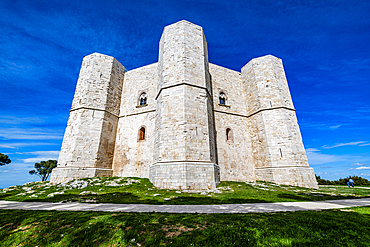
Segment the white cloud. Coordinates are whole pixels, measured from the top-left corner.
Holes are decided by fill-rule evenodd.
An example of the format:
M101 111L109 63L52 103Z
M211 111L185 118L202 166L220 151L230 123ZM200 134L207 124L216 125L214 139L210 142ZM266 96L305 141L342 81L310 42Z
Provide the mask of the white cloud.
M10 116L0 115L0 124L15 124L32 123L43 123L45 120L39 117L25 117L23 118L14 116Z
M336 126L332 126L328 127L332 130L335 130L342 126L343 125L334 125Z
M364 166L360 166L362 167L351 168L347 170L370 170L370 167Z
M11 143L5 144L7 143L0 144L0 148L16 149L17 148L23 147L36 146L44 146L57 145L61 145L58 143L54 143L36 142L21 142L17 143Z
M355 142L341 143L340 143L330 146L326 145L322 146L323 148L328 149L344 146L355 146L361 144L361 145L365 145L370 144L366 141L359 141Z
M308 159L310 165L317 165L330 163L335 162L337 163L335 167L339 167L344 165L348 167L348 164L360 166L365 166L369 164L369 157L349 154L324 154L321 150L314 148L307 148L306 152ZM323 166L325 167L320 167L323 168L329 168L329 166Z
M327 175L329 173L325 172L315 172L315 174L320 175Z
M59 152L61 151L35 151L31 152L27 152L21 153L19 154L35 155L59 155Z
M360 146L369 146L370 144L370 143L367 143L363 144L358 145Z
M6 144L0 144L0 148L8 148L12 149L16 148L16 147Z
M358 166L363 166L368 164L370 163L364 163L354 162L356 163L352 163L351 165Z
M33 151L35 152L30 152L20 153L18 154L23 154L37 156L35 157L23 159L19 159L21 160L25 163L36 163L42 161L53 160L57 160L59 155L59 152L61 151Z
M53 160L57 160L58 157L45 156L45 157L29 158L25 159L21 159L19 160L23 160L24 163L37 163L41 161Z
M4 138L5 139L14 139L35 140L49 140L62 139L63 135L62 133L57 133L61 131L58 131L50 129L43 129L39 128L33 129L29 129L9 128L0 128L0 137Z
M337 155L324 154L320 153L320 150L314 148L310 148L306 150L306 153L308 158L309 164L313 165L317 165L322 164L345 160L344 157Z

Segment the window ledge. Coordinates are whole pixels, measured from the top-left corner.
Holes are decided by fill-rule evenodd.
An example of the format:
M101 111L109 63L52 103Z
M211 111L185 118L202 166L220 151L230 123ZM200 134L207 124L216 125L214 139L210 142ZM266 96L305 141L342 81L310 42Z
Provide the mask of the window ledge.
M217 105L229 108L232 107L230 105L220 104Z
M148 104L143 104L145 105L137 105L136 108L139 108L148 106Z

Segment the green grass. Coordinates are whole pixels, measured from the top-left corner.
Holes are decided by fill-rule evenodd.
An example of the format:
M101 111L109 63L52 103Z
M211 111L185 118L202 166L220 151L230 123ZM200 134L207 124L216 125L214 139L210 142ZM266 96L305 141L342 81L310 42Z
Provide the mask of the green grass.
M265 182L221 182L217 190L184 192L184 191L160 189L156 188L150 183L148 179L136 178L112 178L89 178L78 180L80 183L84 183L89 186L82 188L74 188L70 186L77 181L73 181L63 185L65 186L52 185L48 182L39 182L31 183L21 186L13 186L0 191L0 200L27 201L70 202L111 203L135 203L172 205L187 204L223 204L273 202L304 201L318 201L334 199L349 199L370 196L370 189L362 188L349 188L346 186L325 186L319 189L310 189L298 187L281 185Z
M132 246L370 246L370 207L360 207L345 210L306 211L263 214L184 214L130 213L88 212L29 211L17 210L0 210L0 246Z

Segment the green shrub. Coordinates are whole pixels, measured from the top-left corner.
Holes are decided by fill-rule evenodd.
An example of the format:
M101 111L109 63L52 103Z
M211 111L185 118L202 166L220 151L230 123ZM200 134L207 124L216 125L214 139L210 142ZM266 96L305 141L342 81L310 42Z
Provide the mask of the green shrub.
M338 180L332 181L323 179L319 176L316 175L316 179L319 185L347 185L347 183L351 177L353 180L355 185L370 185L370 181L364 178L357 176L350 176L346 178L341 178Z

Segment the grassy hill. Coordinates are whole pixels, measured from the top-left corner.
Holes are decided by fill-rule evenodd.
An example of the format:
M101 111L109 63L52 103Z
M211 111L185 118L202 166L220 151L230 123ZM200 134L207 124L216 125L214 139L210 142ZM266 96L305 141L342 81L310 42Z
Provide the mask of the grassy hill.
M20 210L0 210L0 246L146 246L342 246L367 246L370 242L370 207L357 207L352 209L249 214L196 214L89 212L34 211ZM258 202L306 201L368 197L370 193L370 187L351 189L345 186L325 186L319 189L309 189L291 186L283 186L265 182L222 182L216 190L200 191L185 191L156 189L147 179L133 178L89 178L52 186L49 182L28 183L22 186L13 186L0 191L0 200L68 202L72 201L100 203L192 204L250 203Z
M53 185L48 182L39 182L29 183L22 186L14 186L0 190L0 200L29 201L68 202L111 203L133 203L173 205L186 204L190 205L207 204L259 203L264 202L312 201L318 201L336 199L347 199L370 196L370 187L358 188L349 188L346 186L323 186L319 189L312 189L290 186L278 185L273 183L263 182L231 182L225 181L221 182L217 189L202 191L187 191L160 189L156 188L150 183L148 179L138 178L127 178L111 177L109 178L86 178L56 185Z
M331 246L369 246L370 240L370 208L362 207L353 209L339 210L308 211L261 214L200 214L134 213L84 212L0 210L0 246L99 246L204 246L238 246Z

